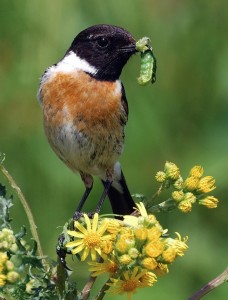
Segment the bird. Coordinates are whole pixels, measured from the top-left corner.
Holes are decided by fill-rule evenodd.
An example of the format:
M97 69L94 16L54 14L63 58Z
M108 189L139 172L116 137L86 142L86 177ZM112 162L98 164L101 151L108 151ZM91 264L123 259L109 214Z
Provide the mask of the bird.
M125 128L128 118L128 104L124 87L119 77L123 68L131 56L137 52L135 39L128 31L118 26L103 24L98 24L85 29L77 35L61 60L46 69L41 78L38 93L38 99L42 109L44 130L51 147L60 159L75 173L79 173L85 186L85 191L76 208L73 218L77 219L81 212L84 204L93 187L94 176L99 177L103 185L103 191L94 212L99 212L107 195L114 214L125 215L133 212L135 204L127 185L119 160L124 148Z

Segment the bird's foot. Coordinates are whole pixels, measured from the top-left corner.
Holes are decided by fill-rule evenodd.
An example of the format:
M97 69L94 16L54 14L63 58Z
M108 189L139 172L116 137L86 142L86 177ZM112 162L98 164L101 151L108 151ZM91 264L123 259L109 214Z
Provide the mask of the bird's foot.
M84 214L85 214L91 219L92 219L94 215L96 212L97 211L93 212L88 212L84 213L86 212L83 213L83 212L76 211L73 216L73 220L76 221L80 219L80 218L84 216Z
M71 271L71 269L67 266L66 261L66 255L71 253L69 252L68 252L64 246L64 243L65 239L64 234L61 234L58 239L58 243L56 248L56 252L60 260L60 262L66 270Z

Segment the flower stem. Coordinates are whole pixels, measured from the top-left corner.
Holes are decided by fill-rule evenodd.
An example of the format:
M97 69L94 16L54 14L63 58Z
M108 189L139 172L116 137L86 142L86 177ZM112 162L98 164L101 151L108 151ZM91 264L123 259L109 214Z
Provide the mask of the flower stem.
M61 262L59 257L57 257L57 276L56 285L58 290L61 297L62 299L64 294L65 288L65 284L67 280L68 275L66 270Z
M89 298L90 294L90 292L95 282L96 278L97 277L94 277L90 276L88 280L83 289L79 298L81 300L87 300Z
M187 299L190 300L196 300L200 299L208 293L223 283L228 281L228 267L227 267L224 272L223 272L219 275L204 286L193 295L189 298Z
M176 208L177 204L172 198L171 198L167 199L167 200L160 203L156 205L148 207L147 210L150 213L167 212L172 210Z
M107 281L103 286L97 295L94 299L95 300L102 300L106 294L106 291L110 288L109 285L106 284L111 282L109 278Z
M159 197L163 190L164 190L165 186L166 185L162 184L161 185L157 191L152 195L151 200L152 203L155 202L156 198Z
M13 189L15 189L22 205L24 209L28 219L30 225L30 229L33 237L34 239L37 243L37 250L38 254L40 257L44 257L44 256L39 238L33 215L31 210L21 190L13 178L9 173L5 167L0 162L0 169L4 175L7 179Z

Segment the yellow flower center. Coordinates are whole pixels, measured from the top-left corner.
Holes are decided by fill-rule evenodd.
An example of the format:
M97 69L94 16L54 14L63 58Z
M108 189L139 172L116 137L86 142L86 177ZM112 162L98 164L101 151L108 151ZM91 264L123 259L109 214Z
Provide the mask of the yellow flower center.
M84 241L83 241L86 247L87 246L89 248L94 248L98 246L100 246L101 242L101 238L99 234L95 232L91 232L86 236L84 237Z
M112 262L111 262L109 263L108 263L106 268L108 272L114 274L118 269L118 267L116 263Z
M125 281L122 283L122 290L126 292L130 292L135 290L138 286L138 280L134 279L130 279Z

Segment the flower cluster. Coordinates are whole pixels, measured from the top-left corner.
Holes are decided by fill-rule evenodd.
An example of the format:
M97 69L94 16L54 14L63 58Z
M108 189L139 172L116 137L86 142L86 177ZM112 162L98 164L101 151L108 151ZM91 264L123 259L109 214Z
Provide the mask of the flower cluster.
M166 162L165 165L164 171L158 171L155 177L158 182L162 183L165 187L169 187L171 185L175 189L172 193L172 198L174 202L176 202L178 209L185 213L190 212L194 203L206 206L208 208L216 208L218 203L218 199L213 196L207 194L215 189L215 179L211 176L207 176L203 177L204 170L202 166L194 166L190 171L188 176L184 181L181 175L179 168L175 164L170 162Z
M3 228L0 232L0 251L6 251L11 250L13 253L17 247L16 244L16 240L14 234L12 230L7 228Z
M124 216L124 221L110 218L101 218L96 213L91 221L85 213L82 222L75 221L75 230L69 230L67 233L75 239L67 243L65 247L70 248L72 254L81 253L81 261L85 260L90 253L92 261L88 262L92 276L98 276L104 273L108 274L109 280L107 284L110 288L109 293L121 294L126 293L128 298L140 288L152 286L157 280L157 276L168 273L168 265L174 261L177 256L182 256L187 248L186 242L187 238L182 240L178 232L175 239L168 236L167 231L162 228L154 215L148 214L143 204L139 203L137 206L139 216L132 216L134 215ZM97 262L97 253L100 258Z
M6 284L8 283L9 284L15 283L19 278L19 274L15 271L15 268L13 263L9 258L6 252L4 252L0 251L0 287L2 287Z

